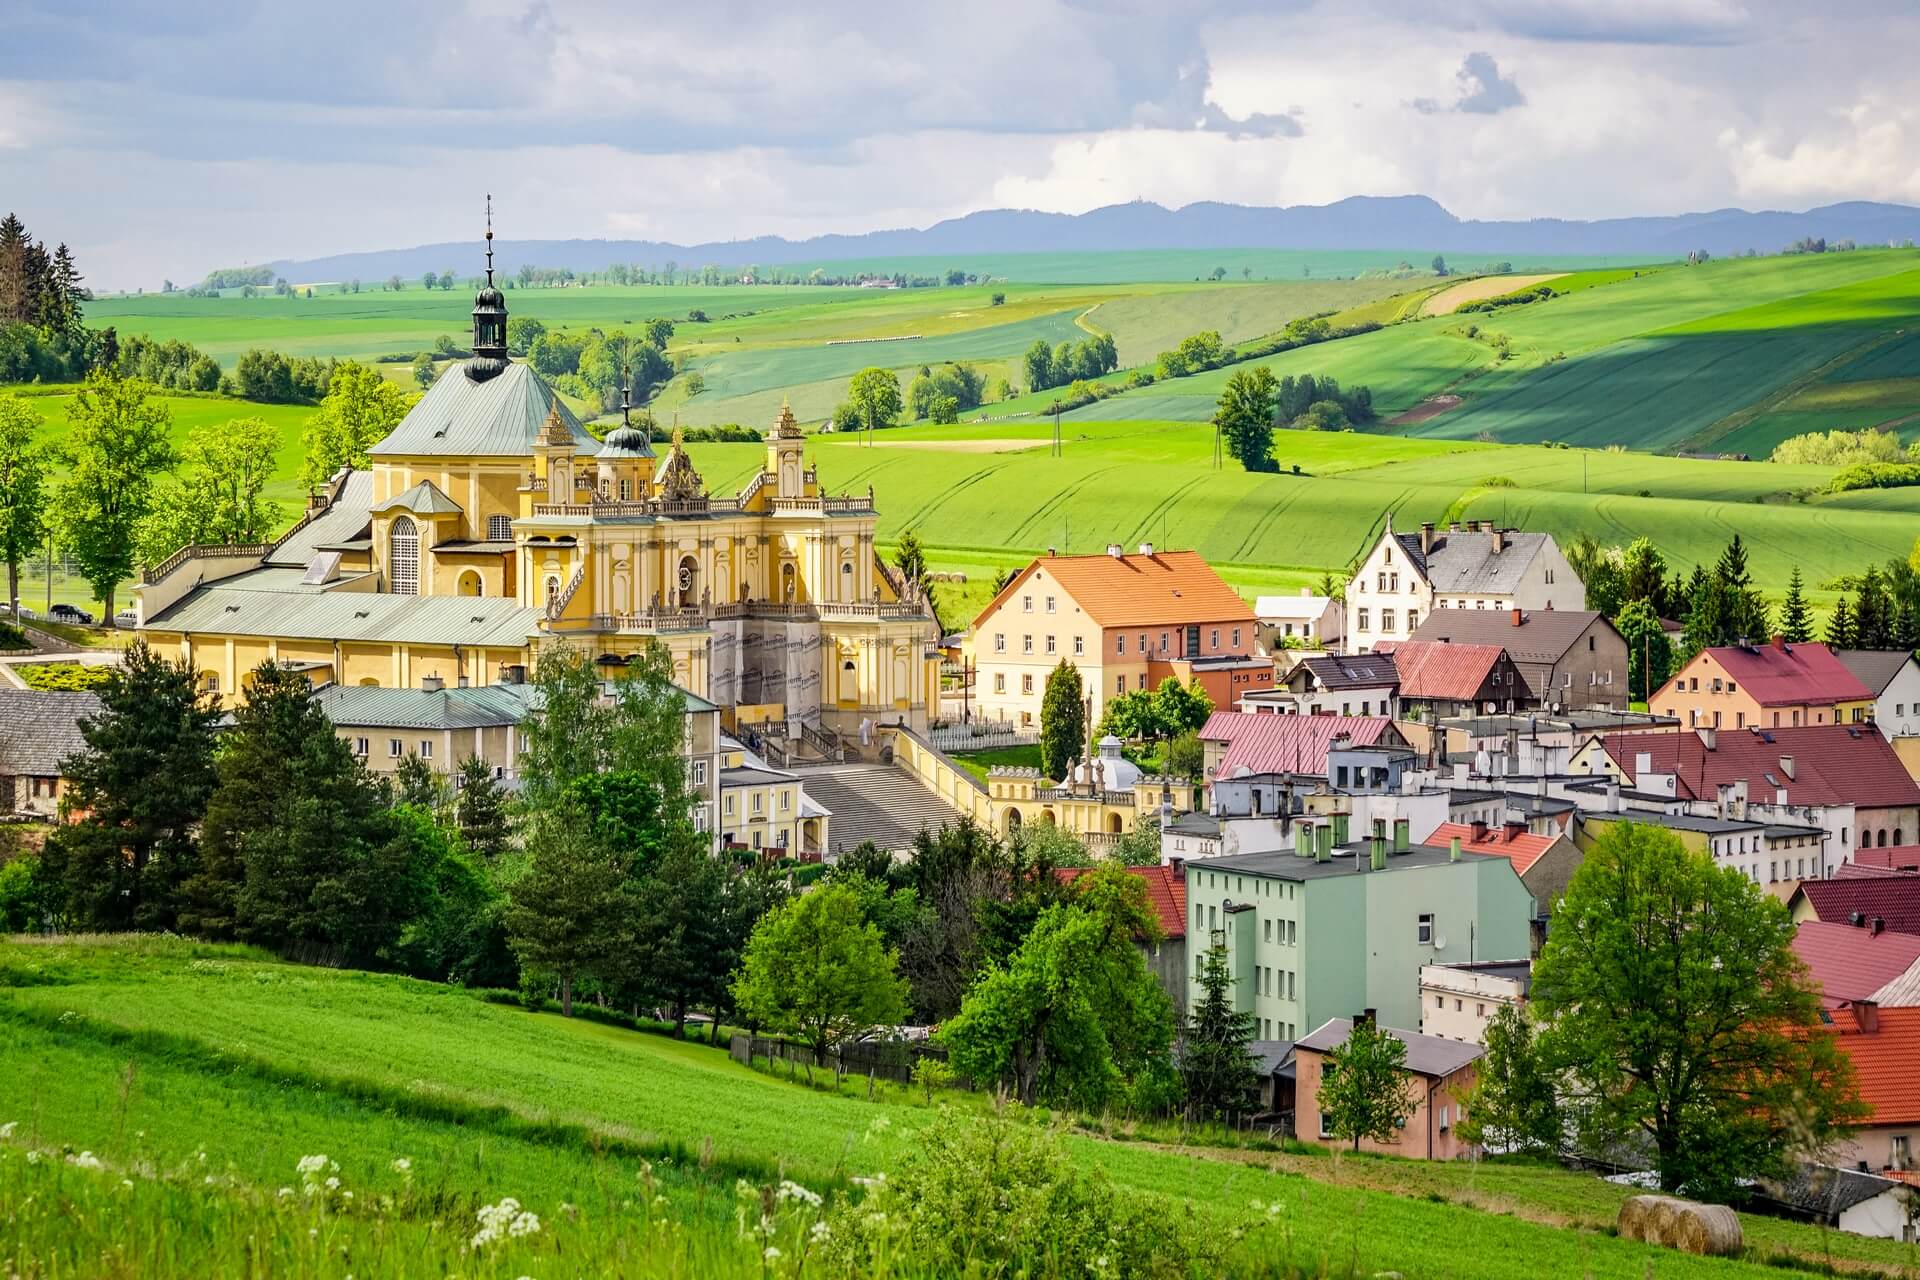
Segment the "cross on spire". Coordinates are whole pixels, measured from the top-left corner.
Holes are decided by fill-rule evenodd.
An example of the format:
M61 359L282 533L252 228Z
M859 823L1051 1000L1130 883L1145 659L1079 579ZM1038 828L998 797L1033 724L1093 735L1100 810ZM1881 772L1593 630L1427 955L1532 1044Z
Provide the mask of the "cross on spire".
M493 233L491 225L491 195L487 192L486 199L486 229L485 233L486 249L486 264L487 283L490 288L493 284Z

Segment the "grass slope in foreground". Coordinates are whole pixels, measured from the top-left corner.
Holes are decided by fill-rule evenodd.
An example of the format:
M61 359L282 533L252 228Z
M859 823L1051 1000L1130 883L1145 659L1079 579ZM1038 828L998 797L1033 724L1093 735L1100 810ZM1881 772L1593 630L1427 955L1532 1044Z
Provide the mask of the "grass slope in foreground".
M889 1170L933 1113L906 1092L882 1088L877 1101L787 1083L735 1064L720 1050L484 1002L471 993L393 977L293 967L238 949L154 937L0 945L0 1068L9 1082L0 1119L0 1211L16 1271L37 1275L760 1274L759 1244L736 1239L734 1179L767 1185L788 1177L831 1195L848 1194L849 1176ZM1253 1199L1285 1206L1275 1252L1307 1274L1445 1277L1777 1277L1780 1259L1810 1266L1829 1244L1836 1258L1896 1275L1913 1260L1900 1246L1749 1217L1750 1261L1696 1260L1605 1235L1623 1191L1591 1178L1533 1165L1429 1166L1389 1160L1160 1147L1081 1134L1068 1139L1075 1162L1101 1167L1118 1184L1225 1229ZM543 1230L480 1256L463 1249L477 1209L507 1195L540 1216ZM301 1157L326 1153L358 1208L322 1214L298 1189ZM641 1174L649 1164L665 1202L649 1205ZM982 1099L955 1094L957 1106L979 1109Z

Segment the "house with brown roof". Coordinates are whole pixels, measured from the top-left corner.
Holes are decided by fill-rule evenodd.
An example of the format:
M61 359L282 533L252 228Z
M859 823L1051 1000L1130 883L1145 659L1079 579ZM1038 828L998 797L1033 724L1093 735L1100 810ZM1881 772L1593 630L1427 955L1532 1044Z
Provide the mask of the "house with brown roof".
M1471 1092L1484 1049L1477 1044L1388 1027L1381 1028L1406 1046L1403 1072L1410 1115L1391 1143L1360 1139L1358 1149L1417 1159L1451 1160L1470 1155L1473 1148L1458 1137L1457 1124L1463 1114L1460 1098ZM1319 1092L1330 1053L1344 1046L1353 1029L1354 1019L1334 1017L1294 1045L1297 1110L1296 1135L1302 1138L1333 1142L1332 1130L1320 1105Z
M1270 691L1247 696L1237 704L1241 710L1287 714L1396 717L1399 676L1390 653L1346 655L1332 654L1302 658Z
M1046 556L1034 560L1003 588L975 619L969 643L975 671L976 700L982 718L1037 726L1047 675L1063 660L1080 670L1096 724L1113 695L1157 687L1164 678L1198 679L1218 707L1232 707L1242 693L1272 686L1272 663L1258 650L1255 614L1195 551L1158 551L1148 542L1130 556L1116 543L1104 555Z
M1610 621L1598 611L1509 609L1504 611L1440 608L1431 611L1412 634L1411 640L1478 645L1495 645L1505 649L1527 684L1533 702L1554 710L1626 710L1629 704L1626 642Z
M1186 886L1182 866L1163 862L1147 866L1126 867L1126 871L1144 882L1148 904L1158 921L1161 937L1155 940L1140 939L1140 947L1149 967L1173 1003L1178 1016L1185 1017L1188 987ZM1058 868L1055 873L1062 882L1069 885L1090 872L1093 868Z
M1686 727L1779 729L1813 725L1866 724L1875 705L1873 692L1823 643L1790 644L1777 635L1765 643L1704 648L1649 698L1649 709L1678 718Z
M1789 900L1789 910L1796 925L1814 920L1870 928L1877 919L1884 930L1898 934L1920 935L1920 879L1903 876L1884 877L1813 880L1802 883Z
M1576 770L1604 774L1627 787L1682 801L1695 816L1764 820L1771 823L1819 827L1825 831L1825 869L1851 860L1855 849L1903 845L1920 830L1920 789L1886 740L1868 726L1824 724L1797 728L1687 731L1602 735L1574 758Z
M1384 642L1408 639L1435 608L1511 611L1583 610L1584 585L1550 535L1498 528L1492 520L1455 523L1442 532L1431 523L1421 525L1418 534L1395 532L1389 511L1383 534L1347 583L1345 642L1349 652L1369 652Z
M1394 643L1391 653L1399 679L1398 694L1402 716L1431 723L1447 717L1480 712L1513 712L1533 705L1535 699L1511 657L1498 645L1411 640Z
M0 815L13 814L48 820L58 819L66 785L61 763L86 748L79 721L100 715L101 703L95 693L0 688Z

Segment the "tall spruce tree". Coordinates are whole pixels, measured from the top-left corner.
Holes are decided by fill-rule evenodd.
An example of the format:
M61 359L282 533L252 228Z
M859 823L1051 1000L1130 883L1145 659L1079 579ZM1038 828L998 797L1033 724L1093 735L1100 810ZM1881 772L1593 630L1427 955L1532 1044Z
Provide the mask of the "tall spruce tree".
M1057 781L1065 779L1070 768L1084 753L1087 730L1083 683L1078 669L1063 659L1047 677L1041 709L1040 744L1040 768L1044 776Z
M1853 612L1854 648L1879 650L1890 648L1892 643L1893 617L1878 566L1869 566L1858 583Z
M1179 1066L1190 1116L1223 1120L1250 1107L1257 1097L1258 1083L1254 1057L1249 1050L1257 1020L1252 1013L1236 1009L1231 990L1233 982L1224 946L1211 946L1204 954L1198 980L1201 994L1190 1013L1179 1050Z
M494 777L493 767L480 757L470 755L460 763L454 806L454 821L466 846L476 854L489 859L497 857L508 849L511 832L506 794Z
M1781 632L1787 643L1806 643L1812 639L1812 623L1810 611L1804 596L1802 574L1797 564L1791 572L1787 592L1783 603L1781 617Z
M1825 641L1832 649L1851 649L1856 647L1856 635L1851 606L1843 594L1836 602L1825 633Z
M61 763L78 820L57 827L47 842L40 871L52 891L54 914L75 929L161 929L175 927L180 883L196 869L196 835L215 785L214 730L219 710L200 695L194 670L159 658L143 641L135 642L98 692L101 712L79 722L86 749Z

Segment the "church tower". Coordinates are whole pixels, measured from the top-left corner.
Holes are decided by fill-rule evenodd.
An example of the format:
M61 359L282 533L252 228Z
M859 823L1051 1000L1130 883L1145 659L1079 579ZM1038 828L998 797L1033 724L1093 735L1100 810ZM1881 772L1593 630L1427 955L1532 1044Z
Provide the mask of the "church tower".
M473 356L465 365L466 376L475 383L484 382L499 375L507 366L507 310L503 295L494 285L490 193L487 198L486 257L486 283L476 296L472 317L473 334L472 343Z
M804 458L805 440L789 404L784 399L781 411L767 442L767 469L775 478L774 495L782 497L804 497L805 479Z

